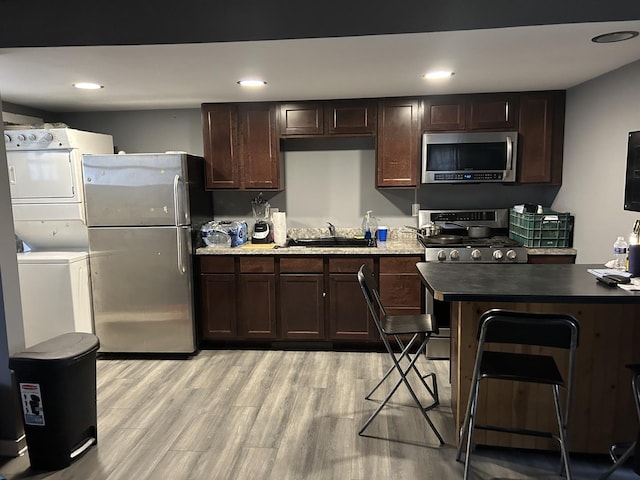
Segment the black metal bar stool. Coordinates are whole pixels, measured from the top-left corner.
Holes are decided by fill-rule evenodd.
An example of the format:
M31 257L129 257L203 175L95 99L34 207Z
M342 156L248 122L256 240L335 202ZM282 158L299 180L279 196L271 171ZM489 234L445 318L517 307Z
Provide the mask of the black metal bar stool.
M463 449L466 447L464 463L464 479L468 478L470 466L470 455L473 443L473 434L475 429L480 429L550 438L554 438L560 442L562 464L568 480L571 479L567 434L569 419L569 407L571 402L575 360L575 355L578 344L579 329L577 320L569 314L520 312L496 309L492 309L484 313L480 318L478 334L478 347L464 423L460 432L460 440L456 459L460 461ZM527 429L475 424L480 380L495 379L550 385L552 389L558 429L557 433ZM568 367L564 379L552 355L492 351L485 348L488 344L509 344L531 346L551 347L568 350ZM561 403L559 391L562 387L566 392L565 401Z
M416 366L416 361L425 350L432 333L438 333L437 325L431 315L427 314L409 315L388 315L381 301L376 280L372 272L366 265L362 265L358 272L358 279L370 312L386 349L392 360L392 365L377 385L366 395L367 400L395 370L399 373L400 377L374 412L359 431L359 435L363 435L365 430L391 398L403 382L427 423L443 446L444 441L441 435L429 417L427 412L439 405L436 377L434 373L423 375ZM433 399L433 403L427 406L423 406L407 378L407 374L413 371L423 386ZM395 353L390 339L394 340L401 351L399 355ZM401 340L401 335L411 335L411 339L406 344ZM409 361L408 366L404 367L400 364L405 360ZM430 378L432 385L427 384ZM417 345L417 350L413 350Z
M615 444L611 446L610 455L614 464L599 478L602 480L609 478L612 473L627 461L629 457L635 453L637 445L637 441L632 442L634 443L623 445ZM633 372L632 381L632 390L636 407L636 413L640 422L640 364L630 364L625 366ZM617 455L616 450L626 447L625 453L620 456ZM640 469L637 465L634 471L640 475Z

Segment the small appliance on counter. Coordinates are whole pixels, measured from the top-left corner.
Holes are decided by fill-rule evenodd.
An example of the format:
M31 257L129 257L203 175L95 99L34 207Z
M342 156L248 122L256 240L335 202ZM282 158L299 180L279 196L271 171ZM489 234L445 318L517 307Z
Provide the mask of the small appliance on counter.
M265 244L273 242L273 229L270 220L270 205L263 197L261 192L257 197L252 200L252 209L255 223L252 232L251 243L258 244Z
M226 247L233 247L240 246L246 243L247 239L247 224L243 221L211 221L204 224L201 229L200 233L203 243L207 246L217 247L221 246Z

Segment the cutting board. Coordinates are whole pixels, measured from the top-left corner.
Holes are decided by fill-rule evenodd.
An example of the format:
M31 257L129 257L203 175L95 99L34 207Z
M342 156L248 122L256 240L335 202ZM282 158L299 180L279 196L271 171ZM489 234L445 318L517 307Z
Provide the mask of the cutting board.
M240 248L247 249L273 249L276 245L275 243L265 244L256 244L246 243Z

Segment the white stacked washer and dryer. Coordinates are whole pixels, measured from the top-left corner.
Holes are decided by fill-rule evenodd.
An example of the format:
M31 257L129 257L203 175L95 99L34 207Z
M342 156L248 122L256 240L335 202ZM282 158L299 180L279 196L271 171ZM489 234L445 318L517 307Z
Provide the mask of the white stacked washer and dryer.
M86 219L82 170L82 154L113 154L112 136L66 128L40 128L18 129L5 128L4 137L6 148L15 233L32 251L17 254L26 348L63 333L75 331L94 333L90 282L88 234Z

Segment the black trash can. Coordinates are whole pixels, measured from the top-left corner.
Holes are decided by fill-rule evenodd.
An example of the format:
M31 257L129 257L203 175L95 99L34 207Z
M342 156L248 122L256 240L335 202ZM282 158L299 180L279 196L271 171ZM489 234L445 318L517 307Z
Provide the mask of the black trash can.
M31 347L9 359L9 368L14 370L18 383L24 419L26 439L31 465L34 469L53 470L65 468L76 458L97 442L96 385L96 352L99 347L99 340L94 334L74 332L61 335Z

